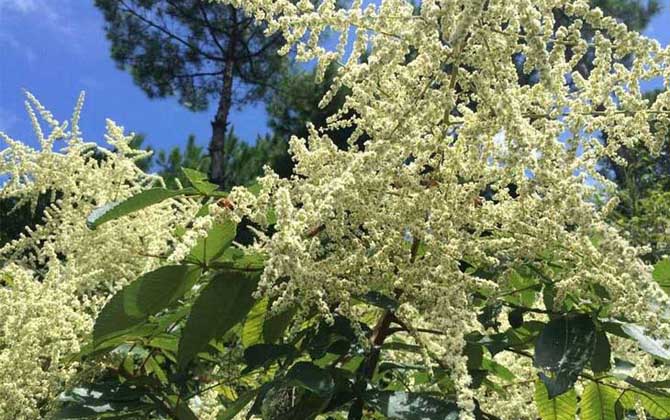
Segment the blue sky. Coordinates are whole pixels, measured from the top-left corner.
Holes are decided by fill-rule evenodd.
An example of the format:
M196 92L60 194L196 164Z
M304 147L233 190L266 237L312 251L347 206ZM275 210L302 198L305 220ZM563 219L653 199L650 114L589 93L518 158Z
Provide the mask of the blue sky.
M111 118L128 130L146 134L148 143L154 147L165 148L183 144L190 133L195 134L199 144L206 144L210 134L210 121L214 111L193 113L180 106L174 99L150 100L133 82L128 73L118 69L109 56L109 44L105 38L102 14L93 6L93 0L0 0L0 129L15 138L34 144L34 137L23 107L22 89L28 89L61 120L69 116L79 91L85 90L87 97L81 123L85 139L90 140L102 140L105 118ZM263 104L233 110L231 121L237 134L246 141L253 142L257 135L268 132ZM670 42L670 0L664 0L663 12L652 21L644 34L658 39L664 46Z

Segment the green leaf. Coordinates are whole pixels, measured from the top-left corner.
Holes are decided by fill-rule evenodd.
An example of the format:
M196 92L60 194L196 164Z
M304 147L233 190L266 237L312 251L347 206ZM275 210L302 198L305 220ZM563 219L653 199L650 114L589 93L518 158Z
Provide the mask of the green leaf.
M87 219L87 226L91 229L95 229L104 223L121 217L176 196L193 194L198 191L190 188L178 190L170 190L163 188L153 188L141 192L123 201L119 202L109 203L92 211Z
M542 420L574 420L577 412L577 397L573 388L563 394L552 399L549 398L547 389L543 382L538 380L535 384L535 401L538 412Z
M516 379L515 375L508 369L506 367L492 359L487 358L483 358L482 363L482 367L483 369L492 373L498 377L508 382L512 382Z
M256 289L260 276L260 272L245 272L233 270L225 270L216 274L202 290L193 304L190 315L183 330L179 345L178 356L178 365L181 370L194 358L197 353L203 350L212 339L222 336L232 327L243 320L255 303L252 294Z
M470 370L475 370L480 368L482 364L483 358L483 346L473 343L467 342L464 348L464 352L467 358L467 368Z
M225 251L229 248L236 236L236 224L228 220L223 223L216 223L208 232L206 237L199 239L187 258L187 262L207 264L223 255Z
M182 171L193 187L198 191L205 195L208 195L215 191L219 186L208 181L207 175L199 171L193 169L181 167Z
M241 337L243 346L247 348L256 344L263 343L264 339L263 332L263 328L268 308L268 298L264 296L264 298L256 302L250 311L243 325Z
M534 365L544 371L540 373L540 377L547 387L549 397L552 398L565 392L573 386L578 376L586 365L590 361L594 351L596 336L595 325L589 317L584 315L573 315L552 320L544 327L536 343L534 358Z
M364 394L364 399L367 405L374 409L383 415L388 419L403 420L457 420L459 417L459 411L457 405L453 402L447 401L440 397L427 393L394 392L392 391L369 391Z
M666 293L670 293L670 259L666 258L656 263L652 274L654 279L663 289Z
M530 274L523 274L518 270L514 270L508 275L506 284L505 285L505 295L504 300L517 305L525 307L532 307L536 301L538 292L542 287L540 283Z
M265 314L269 315L266 319L263 326L263 335L265 343L275 343L281 340L284 334L294 317L297 311L296 306L275 314Z
M599 382L591 381L585 387L581 397L580 406L580 420L616 420L615 409L615 405L619 398L620 392L613 388Z
M610 360L611 356L611 349L609 341L605 332L599 330L596 334L596 338L595 349L591 359L591 367L594 373L600 373L609 371L611 368L611 364Z
M258 393L258 389L243 393L236 401L235 400L232 404L228 405L226 409L220 411L217 417L217 420L231 420L241 411L245 408Z
M662 419L666 419L670 418L670 397L665 397L648 393L642 393L640 396L640 400L645 410L649 412L654 418Z
M261 270L264 269L265 257L261 254L250 251L243 251L237 248L230 247L224 251L222 255L210 263L211 268L242 270L247 271Z
M149 316L155 314L169 306L191 289L200 276L200 269L183 265L173 265L163 267L143 275L126 286L109 300L96 319L93 332L94 343L100 343L105 340L124 334L130 329L146 321Z
M329 395L333 392L335 385L333 377L328 371L308 362L298 362L292 366L285 376L285 380L289 384L300 387L323 397Z

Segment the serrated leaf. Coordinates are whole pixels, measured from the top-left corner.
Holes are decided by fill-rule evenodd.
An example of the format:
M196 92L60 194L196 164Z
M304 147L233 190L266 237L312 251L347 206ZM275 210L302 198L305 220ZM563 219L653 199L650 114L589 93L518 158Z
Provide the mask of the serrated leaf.
M549 398L547 389L543 382L538 380L535 384L535 403L539 414L542 420L574 420L577 412L577 397L574 388L552 399Z
M620 392L610 386L594 381L590 381L585 387L580 400L580 420L616 420L615 409L615 403L619 400Z
M207 175L199 171L193 169L181 167L182 171L191 184L195 189L203 194L208 195L215 191L219 185L209 182Z
M89 228L94 229L107 222L121 217L176 196L187 195L196 193L196 190L192 189L171 190L163 188L153 188L141 192L123 201L114 203L109 203L92 211L88 217L86 223Z
M233 326L242 321L255 303L252 294L256 289L260 276L259 272L245 272L233 270L225 270L216 274L202 290L193 304L190 315L183 330L179 345L178 356L178 365L181 370L194 358L197 353L203 350L212 339L223 336Z
M141 276L118 292L103 308L96 320L93 332L94 343L100 343L105 340L121 335L130 329L146 321L148 317L166 308L186 293L195 283L200 275L200 269L184 265L165 266Z
M574 384L578 376L590 360L594 351L596 331L595 326L590 318L584 315L560 317L551 321L544 327L535 345L534 362L535 366L542 370L540 377L547 387L549 397L552 398L569 390Z

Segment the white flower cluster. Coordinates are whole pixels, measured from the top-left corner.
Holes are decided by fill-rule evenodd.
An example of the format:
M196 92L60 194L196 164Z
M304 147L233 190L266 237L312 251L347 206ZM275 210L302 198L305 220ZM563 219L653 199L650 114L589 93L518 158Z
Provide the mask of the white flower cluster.
M137 168L135 161L146 156L146 152L134 150L128 145L133 136L124 136L122 128L108 120L106 140L113 149L108 150L82 140L77 124L84 96L79 100L68 131L67 123L60 123L29 93L26 105L41 147L34 149L1 133L7 147L0 151L0 175L7 180L0 190L0 199L14 199L18 204L31 203L34 207L39 196L50 195L51 203L44 212L43 219L36 227L26 229L20 237L0 247L0 418L42 418L48 411L50 402L83 367L66 363L66 359L78 352L90 334L96 314L113 293L129 281L161 264L160 259L149 257L166 254L176 239L174 233L177 227L186 225L198 209L197 202L170 200L94 230L87 229L86 218L95 207L123 199L153 185L163 183L160 178L145 174ZM44 136L35 109L50 128L50 135Z
M330 92L322 99L325 105L343 85L351 92L341 110L329 119L328 127L312 128L309 140L293 138L290 146L296 162L296 175L290 181L265 176L257 209L246 213L262 222L266 203L275 207L277 232L270 238L260 236L258 245L269 257L260 288L280 298L276 303L301 302L346 310L352 296L374 289L398 296L445 334L435 346L453 369L462 408L474 407L463 356L464 333L479 328L471 302L472 292L505 293L503 284L460 270L460 261L503 272L532 263L556 288L555 306L566 301L573 305L597 308L611 303L613 317L622 314L666 337L670 330L668 321L660 318L655 305L667 305L669 300L655 283L633 247L604 222L604 213L593 204L593 180L611 187L596 171L597 160L606 155L616 160L619 147L641 145L655 151L670 122L670 91L663 92L652 106L642 95L640 81L663 77L666 89L670 81L670 50L632 31L582 0L425 0L416 10L408 0L386 0L363 8L361 0L355 0L350 8L337 8L334 0L312 1L270 0L225 0L267 24L269 32L280 31L301 60L317 60L320 70L336 60L340 66ZM328 137L328 130L355 125L347 150L339 150ZM331 30L342 35L335 51L326 50L319 38ZM415 259L411 244L418 240L426 254ZM594 294L593 284L604 286L610 296ZM564 26L555 19L561 14L568 17ZM518 69L521 64L526 82L521 82ZM593 69L583 65L592 58ZM595 34L584 40L583 33Z

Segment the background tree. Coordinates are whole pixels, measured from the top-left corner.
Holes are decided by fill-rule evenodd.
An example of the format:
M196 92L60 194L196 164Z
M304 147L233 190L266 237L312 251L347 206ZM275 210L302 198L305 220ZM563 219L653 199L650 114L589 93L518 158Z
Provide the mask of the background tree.
M625 161L625 165L618 164L610 159L602 159L600 172L618 185L617 195L621 201L611 215L611 219L628 233L630 241L637 245L646 245L650 247L650 252L645 255L645 259L653 264L670 252L670 232L666 231L666 227L670 221L670 140L666 137L658 155L653 155L644 147L622 148L618 151L621 158ZM661 91L656 89L646 95L648 100L653 103ZM603 133L603 141L607 142L607 133Z
M267 37L263 36L264 26L254 24L252 18L230 6L202 0L95 0L95 5L103 11L106 22L105 29L111 44L111 55L120 67L130 72L135 82L151 97L176 96L181 104L194 111L206 110L211 100L216 102L216 111L212 124L212 135L208 148L211 161L209 171L210 179L219 184L225 183L225 143L228 130L228 118L231 107L244 104L261 99L281 72L284 61L276 54L282 38L278 35Z

